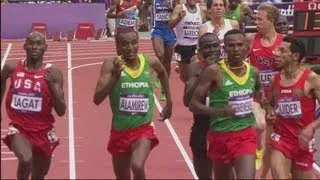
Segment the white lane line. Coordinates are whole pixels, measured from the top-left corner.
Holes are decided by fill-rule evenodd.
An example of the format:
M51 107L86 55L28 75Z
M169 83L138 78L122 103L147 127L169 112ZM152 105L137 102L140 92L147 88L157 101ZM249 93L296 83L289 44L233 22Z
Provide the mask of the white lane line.
M171 124L169 120L170 119L167 119L164 121L175 142L179 149L192 174L194 178L194 179L198 179L198 178L194 169L193 164L188 155L179 138ZM160 104L155 95L156 94L153 94L155 101L155 103L160 113L162 112L162 108Z
M5 64L10 52L12 47L12 43L9 43L7 47L6 51L2 59L1 60L1 70L2 70Z
M69 42L67 45L67 50L68 60L67 58L68 64L68 113L68 119L69 125L68 123L69 137L69 179L76 179L75 159L75 151L74 130L74 121L73 116L74 118L73 105L73 89L72 84L73 86L72 75L72 64L71 59L72 61L71 54L71 45Z

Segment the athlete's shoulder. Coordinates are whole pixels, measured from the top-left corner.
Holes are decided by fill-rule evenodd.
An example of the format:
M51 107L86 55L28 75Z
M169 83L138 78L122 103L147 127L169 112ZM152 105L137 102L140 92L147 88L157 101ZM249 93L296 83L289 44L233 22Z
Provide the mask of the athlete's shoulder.
M320 76L315 72L309 69L304 70L307 71L308 71L309 75L308 73L308 81L310 82L319 81L320 80Z
M4 65L1 71L1 79L4 78L6 78L12 75L12 73L16 70L18 63L21 63L21 61L14 62L10 61L9 61L5 64Z

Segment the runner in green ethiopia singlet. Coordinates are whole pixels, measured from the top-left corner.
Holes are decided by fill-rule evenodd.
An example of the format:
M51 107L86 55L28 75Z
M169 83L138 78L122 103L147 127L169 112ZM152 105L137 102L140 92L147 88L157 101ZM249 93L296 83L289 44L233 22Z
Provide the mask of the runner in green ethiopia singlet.
M210 107L224 107L229 104L233 106L236 110L236 117L216 116L213 115L210 120L210 127L212 131L219 132L223 132L238 131L246 128L253 125L255 122L254 116L252 112L252 103L256 78L256 73L255 69L252 69L250 65L246 62L244 62L247 68L247 72L243 77L239 77L234 74L226 65L224 60L219 62L219 67L221 72L222 78L222 87L218 90L210 90Z
M112 123L112 128L116 130L124 130L138 127L151 121L152 121L154 103L152 83L152 71L150 67L148 62L147 57L142 54L138 54L140 61L140 66L138 70L132 70L127 67L122 71L121 76L117 82L110 95L110 102L113 114Z
M231 11L225 12L224 16L225 18L235 20L239 22L237 23L241 23L241 6L239 3L234 11Z

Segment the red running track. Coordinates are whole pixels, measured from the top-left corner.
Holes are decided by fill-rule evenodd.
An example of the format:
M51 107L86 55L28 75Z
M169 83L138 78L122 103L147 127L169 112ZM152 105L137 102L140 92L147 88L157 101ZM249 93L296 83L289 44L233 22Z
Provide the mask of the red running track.
M98 107L92 103L94 89L98 78L102 62L107 57L116 55L115 46L114 41L79 41L70 43L64 42L48 42L49 48L45 56L45 61L53 63L63 71L65 96L66 102L68 106L66 115L62 117L56 117L56 131L61 143L55 151L51 167L47 179L67 179L71 178L88 179L102 178L107 179L114 178L110 155L106 150L111 122L111 112L108 99ZM157 121L159 118L159 108L154 109L154 119L156 131L161 144L153 150L150 155L146 167L147 177L153 179L193 179L194 177L187 163L191 164L191 152L188 144L190 128L192 124L192 115L182 103L183 85L180 81L176 73L172 71L170 82L171 91L174 105L173 115L170 121L164 122ZM16 172L17 162L13 154L1 142L1 179L11 179L16 177ZM23 41L6 41L1 43L1 58L9 61L14 61L22 59L25 55L22 47ZM154 56L150 40L140 40L140 51L152 56ZM3 107L2 109L4 122L2 122L1 136L6 135L7 123L7 117ZM7 57L4 58L10 42L12 45ZM154 90L157 98L159 93L157 89ZM181 147L176 144L181 142Z

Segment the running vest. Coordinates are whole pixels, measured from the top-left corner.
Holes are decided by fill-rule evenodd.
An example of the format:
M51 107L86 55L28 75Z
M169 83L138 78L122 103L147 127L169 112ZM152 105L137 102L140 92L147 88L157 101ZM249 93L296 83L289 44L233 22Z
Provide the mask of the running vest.
M224 17L228 19L236 20L240 25L241 21L241 6L239 3L234 11L225 12Z
M44 64L44 66L36 72L30 72L25 69L24 64L25 60L21 60L23 61L18 61L15 69L11 76L11 83L9 87L6 99L6 108L8 116L11 121L11 124L17 125L23 127L24 130L29 131L37 131L49 129L52 129L54 124L55 120L52 114L53 103L51 90L49 88L47 82L44 78L44 74L46 69L52 66L52 64Z
M115 21L116 28L135 28L136 26L137 7L137 3L138 4L136 0L132 0L130 6L126 5L122 0L116 10L116 14L118 14L123 11L125 12L126 17L124 18L116 18Z
M283 34L277 34L277 38L275 42L272 46L266 47L261 44L261 35L258 33L254 36L252 48L249 55L250 59L250 63L260 71L260 80L265 90L266 93L267 91L270 78L271 77L275 74L276 70L275 61L275 56L273 52L281 43L283 38Z
M176 27L176 34L177 40L177 44L185 46L188 46L197 45L197 43L199 35L199 28L202 23L202 20L200 7L198 3L196 5L196 12L194 13L189 12L185 4L182 4L182 7L186 14Z
M305 69L299 80L293 86L285 87L281 86L280 82L281 78L279 73L276 74L274 78L274 90L278 92L275 98L276 106L276 113L277 117L274 126L274 131L283 136L289 137L293 137L297 138L300 130L305 127L316 119L315 117L316 99L312 97L308 97L303 95L299 96L293 94L294 90L299 90L303 91L305 83L311 71L309 69Z
M230 30L234 29L231 24L231 21L228 19L224 19L224 28L219 30L218 34L217 34L220 41L220 44L222 48L221 49L221 58L227 57L226 56L226 54L225 54L223 49L224 45L224 37L225 33L229 31ZM211 21L208 21L205 23L207 27L207 32L212 33L213 33L214 28L211 23Z
M222 82L221 86L219 90L210 90L210 98L209 107L221 108L226 106L229 104L233 106L236 110L236 118L229 117L225 116L220 116L212 115L210 121L210 130L217 132L225 132L238 131L246 128L253 125L255 123L255 119L252 110L252 105L253 97L255 89L254 90L256 79L256 71L251 65L246 62L244 62L247 68L246 74L242 77L237 77L226 65L224 59L218 63L222 78Z
M170 19L172 14L172 10L171 10L166 6L164 4L164 0L153 0L152 14L153 26L154 29L168 29L168 23ZM173 0L168 0L169 2L169 6L172 7L173 7Z
M142 54L138 54L140 61L140 68L136 71L131 70L127 67L122 71L121 76L112 90L110 94L110 103L113 115L112 122L112 128L115 130L123 130L128 129L135 128L152 121L153 115L154 100L153 96L152 79L152 71L149 65L148 60L146 56Z

